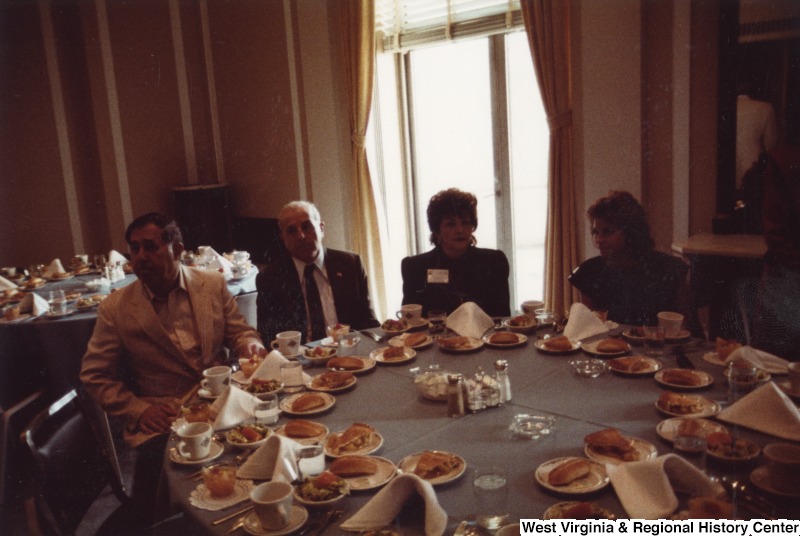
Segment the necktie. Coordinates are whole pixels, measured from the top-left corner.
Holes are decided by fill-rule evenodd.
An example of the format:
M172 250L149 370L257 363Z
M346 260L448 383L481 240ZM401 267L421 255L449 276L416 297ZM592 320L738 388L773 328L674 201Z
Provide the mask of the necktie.
M309 323L307 332L309 341L319 340L325 337L325 321L318 287L314 278L314 273L316 266L313 264L307 264L304 270L304 277L307 303L309 314Z

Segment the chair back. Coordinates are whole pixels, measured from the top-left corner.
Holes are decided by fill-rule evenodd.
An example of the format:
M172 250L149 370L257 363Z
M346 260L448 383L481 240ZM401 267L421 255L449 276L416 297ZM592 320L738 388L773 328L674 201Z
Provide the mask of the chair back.
M73 534L91 505L107 485L115 483L116 476L84 413L78 397L77 391L73 389L56 401L36 417L22 434L23 440L34 462L35 480L35 501L39 515L37 521L45 523L50 531L59 534ZM112 485L119 500L124 501L128 498Z

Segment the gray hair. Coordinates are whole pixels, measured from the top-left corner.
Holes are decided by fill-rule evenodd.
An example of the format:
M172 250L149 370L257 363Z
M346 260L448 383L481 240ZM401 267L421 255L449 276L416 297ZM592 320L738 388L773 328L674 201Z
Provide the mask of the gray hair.
M306 212L311 220L312 221L318 224L322 222L320 213L316 206L312 203L304 200L297 200L285 204L280 211L278 218L280 226L285 212L292 210L302 210Z

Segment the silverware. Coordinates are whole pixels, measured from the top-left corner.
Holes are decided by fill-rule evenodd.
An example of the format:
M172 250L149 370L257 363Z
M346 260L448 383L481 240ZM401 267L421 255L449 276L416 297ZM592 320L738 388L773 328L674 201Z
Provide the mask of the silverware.
M323 532L330 524L336 521L341 518L344 513L344 509L333 509L328 512L325 518L321 521L319 525L310 531L306 536L317 536Z
M244 526L244 521L245 523L246 516L242 516L227 532L226 530L226 534L231 534L233 533Z
M241 515L253 509L253 505L251 503L250 505L217 519L210 523L215 526Z
M366 330L360 330L359 332L371 338L376 342L382 342L383 338L383 337L373 332Z

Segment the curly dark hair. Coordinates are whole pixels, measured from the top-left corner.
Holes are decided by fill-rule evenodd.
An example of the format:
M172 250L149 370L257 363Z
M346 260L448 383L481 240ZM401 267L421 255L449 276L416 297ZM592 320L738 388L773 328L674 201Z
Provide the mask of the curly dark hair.
M611 191L608 195L599 199L587 209L587 215L590 221L600 219L621 228L625 236L626 247L633 252L640 253L652 249L654 244L644 210L640 203L627 191Z
M456 188L451 188L439 192L430 199L427 209L427 216L429 228L431 232L430 241L435 247L439 245L436 235L440 228L442 221L445 217L454 216L460 217L469 221L475 230L478 224L477 211L477 198L472 194L468 192L464 192ZM477 241L473 235L471 238L472 245L476 245Z
M133 231L140 229L150 224L154 224L162 230L161 238L165 244L183 243L181 230L176 221L161 213L155 212L151 212L138 217L130 223L126 230L125 237L126 242L130 244L130 237Z

